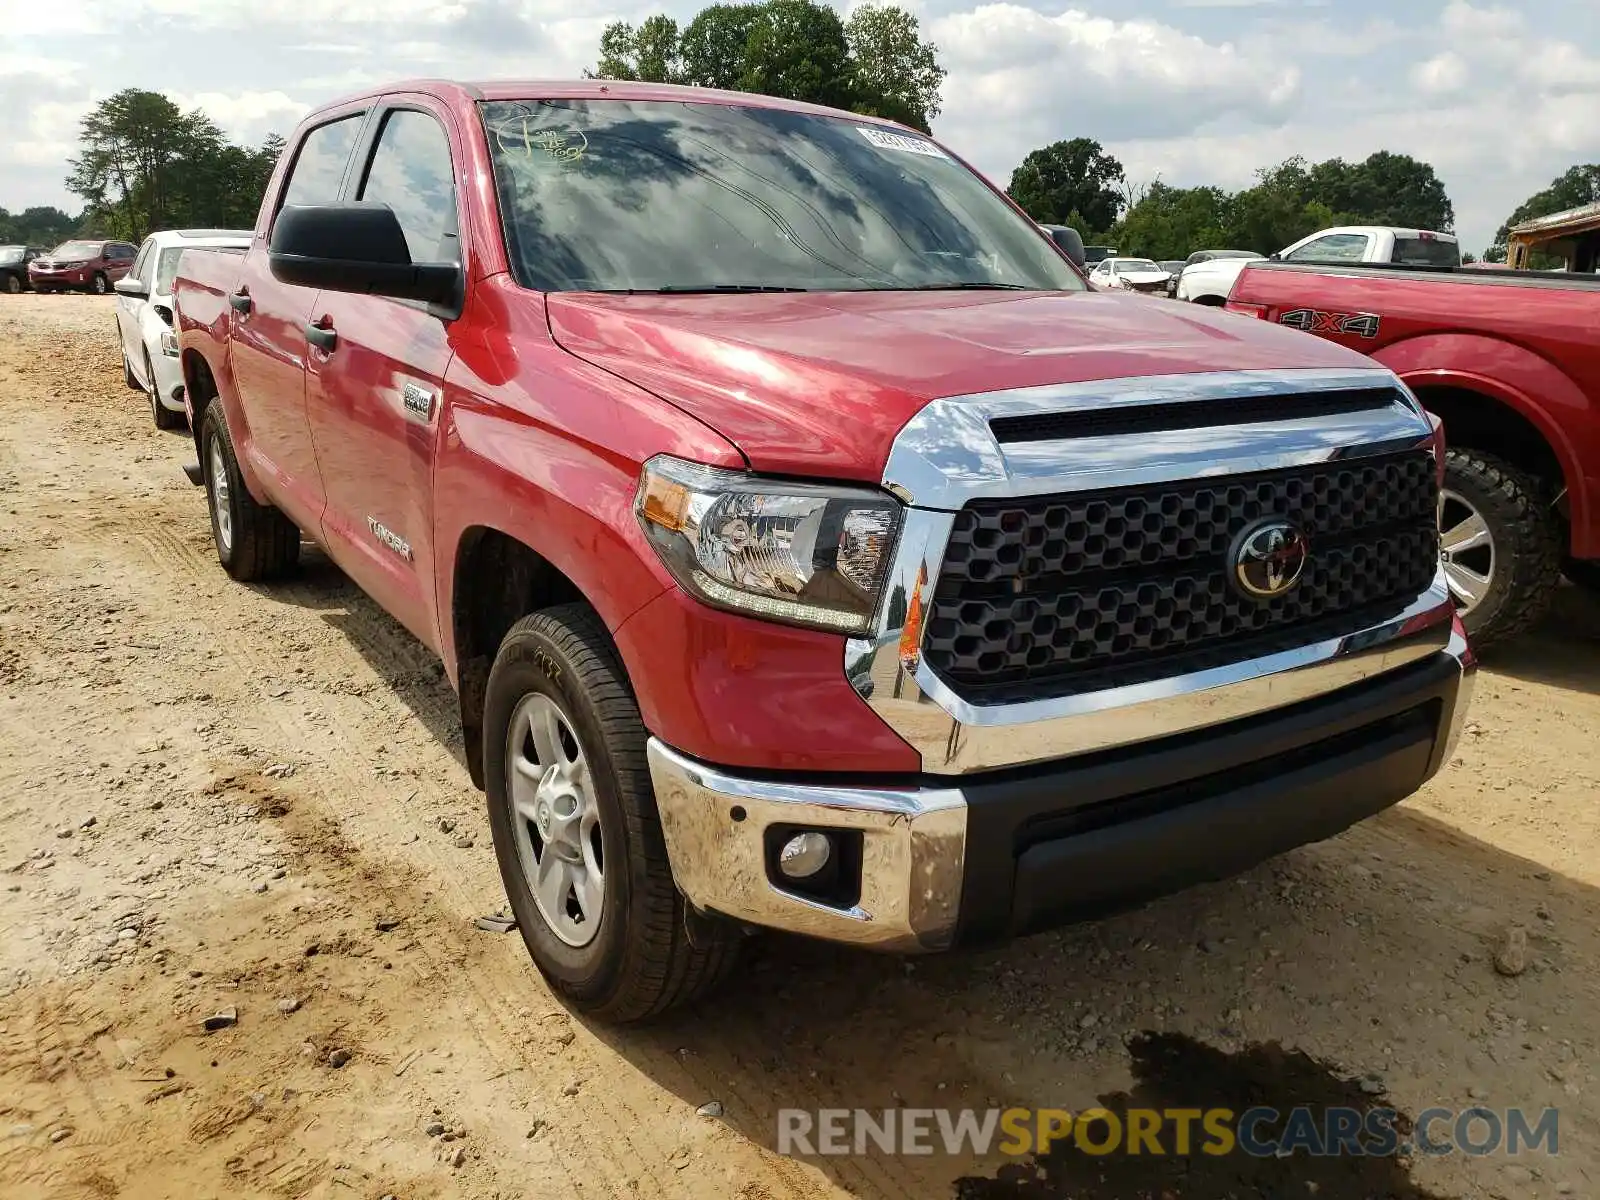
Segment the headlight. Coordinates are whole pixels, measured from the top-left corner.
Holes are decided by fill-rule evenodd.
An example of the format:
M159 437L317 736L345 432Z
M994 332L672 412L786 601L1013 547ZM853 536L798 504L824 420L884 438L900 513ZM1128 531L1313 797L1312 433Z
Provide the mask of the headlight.
M61 263L56 264L57 269L68 270L80 269L87 265L87 261L75 261L77 262Z
M645 534L679 584L709 605L750 615L843 633L869 632L899 532L901 511L897 501L869 490L786 482L692 463L659 455L645 464L634 506Z

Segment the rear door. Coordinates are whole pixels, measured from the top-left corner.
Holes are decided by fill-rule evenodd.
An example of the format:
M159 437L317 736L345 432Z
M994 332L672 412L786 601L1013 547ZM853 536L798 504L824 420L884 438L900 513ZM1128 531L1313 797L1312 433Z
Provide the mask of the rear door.
M268 219L258 229L245 256L237 292L229 297L231 328L231 367L246 429L232 431L236 450L250 458L272 501L305 531L319 528L326 497L306 415L306 324L311 320L318 290L280 282L271 273L267 256L272 223L283 204L314 204L337 202L368 114L366 107L357 108L333 112L303 132Z
M337 338L331 348L308 349L307 402L316 451L328 495L322 526L328 552L351 577L431 648L439 648L433 587L433 467L444 376L452 357L449 321L418 302L326 291L317 298L315 324ZM348 194L353 199L386 203L397 214L413 262L462 261L461 219L455 163L463 161L461 141L450 111L426 96L387 97L360 151Z

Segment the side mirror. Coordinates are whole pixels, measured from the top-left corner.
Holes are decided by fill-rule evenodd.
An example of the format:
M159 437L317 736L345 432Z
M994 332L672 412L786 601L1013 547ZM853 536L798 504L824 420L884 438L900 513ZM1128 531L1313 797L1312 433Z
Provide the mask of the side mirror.
M1074 229L1063 226L1054 228L1049 231L1051 239L1073 263L1081 269L1086 266L1086 253L1081 235Z
M385 203L352 202L319 206L284 206L276 218L269 245L269 266L274 277L286 283L319 289L418 300L458 314L461 302L461 264L454 262L413 263L399 220Z
M129 275L113 283L114 290L121 295L136 298L148 298L148 290L144 283L136 277Z

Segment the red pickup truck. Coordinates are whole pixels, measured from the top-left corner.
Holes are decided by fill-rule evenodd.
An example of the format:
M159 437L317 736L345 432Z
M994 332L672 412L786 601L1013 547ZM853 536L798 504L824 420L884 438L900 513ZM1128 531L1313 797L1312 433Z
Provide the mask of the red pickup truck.
M1226 307L1278 324L1312 332L1363 352L1394 371L1443 423L1448 450L1440 521L1445 572L1475 646L1484 647L1526 629L1545 612L1563 569L1575 582L1594 588L1600 581L1600 278L1582 275L1472 268L1397 268L1381 265L1250 262L1239 278Z
M1459 730L1474 666L1439 567L1435 519L1441 446L1425 414L1390 372L1342 348L1216 312L1091 291L1074 263L982 177L933 140L889 122L763 97L604 81L567 84L398 84L319 109L296 130L273 176L245 257L185 253L175 288L182 370L221 565L241 581L288 572L308 537L440 657L459 696L467 768L486 799L506 892L533 960L571 1003L614 1020L640 1019L703 992L728 970L742 935L763 926L892 951L937 950L1003 938L1120 908L1333 833L1405 797L1438 770Z

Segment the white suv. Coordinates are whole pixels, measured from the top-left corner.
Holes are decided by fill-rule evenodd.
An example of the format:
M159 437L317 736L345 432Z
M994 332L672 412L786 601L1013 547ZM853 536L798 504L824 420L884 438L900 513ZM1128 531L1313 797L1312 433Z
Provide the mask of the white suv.
M127 386L147 393L156 427L163 429L181 429L187 421L175 331L171 292L179 258L185 249L205 248L242 253L250 246L251 231L217 230L182 230L158 232L145 239L128 274L113 285L117 295L117 321Z

